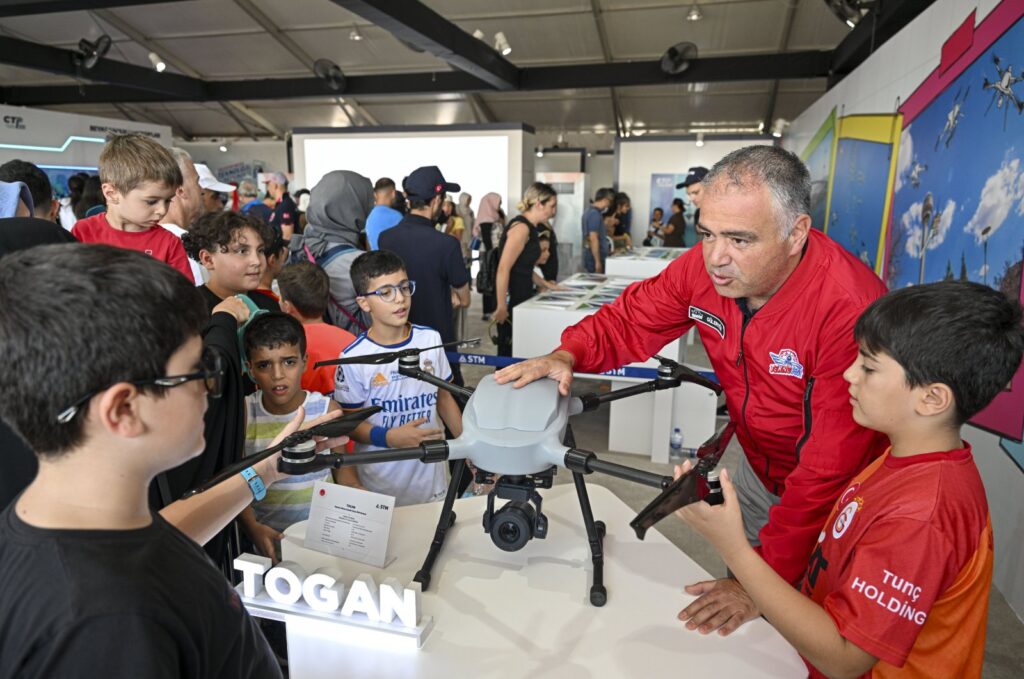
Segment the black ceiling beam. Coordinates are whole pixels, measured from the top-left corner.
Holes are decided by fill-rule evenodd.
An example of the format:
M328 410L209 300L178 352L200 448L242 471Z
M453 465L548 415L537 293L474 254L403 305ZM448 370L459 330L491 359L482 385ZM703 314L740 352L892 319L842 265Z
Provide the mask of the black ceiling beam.
M828 86L832 87L862 63L880 46L895 35L932 4L935 0L878 0L872 8L834 49Z
M371 22L390 33L397 39L418 50L427 52L445 61L452 66L486 83L492 88L499 90L518 90L521 69L502 57L486 43L475 38L422 3L414 0L331 0L337 5Z
M658 61L521 68L520 91L533 91L674 84L689 82L709 82L804 79L828 76L831 53L826 51L808 51L791 53L718 57L695 59L683 74L670 77L661 71ZM196 98L104 85L11 87L0 90L0 99L9 104L38 106L83 103L114 103L291 99L339 95L317 78L289 78L207 82L203 96ZM493 91L487 84L463 72L442 72L363 76L350 76L344 95L394 95Z
M203 81L191 77L167 73L159 73L152 69L107 59L100 59L92 69L86 70L76 64L77 52L3 36L0 40L0 63L72 77L122 86L132 90L148 90L152 101L169 98L202 100L206 95Z
M71 11L83 11L135 5L142 5L173 2L178 2L182 0L0 0L0 17L26 16Z

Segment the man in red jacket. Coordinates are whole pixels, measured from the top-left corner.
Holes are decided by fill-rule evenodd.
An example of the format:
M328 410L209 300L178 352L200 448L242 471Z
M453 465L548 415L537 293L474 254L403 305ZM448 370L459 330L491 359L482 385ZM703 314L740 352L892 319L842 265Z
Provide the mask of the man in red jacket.
M596 373L648 358L696 324L715 372L726 393L729 415L737 424L737 437L745 454L735 475L749 541L779 574L794 585L800 582L819 532L837 496L858 472L885 450L883 437L854 423L842 372L858 357L852 329L859 314L886 289L875 274L821 232L809 228L810 181L806 167L794 154L769 146L752 146L733 152L718 162L704 180L705 193L698 230L701 242L657 276L629 286L617 301L564 331L560 347L551 354L508 367L495 374L499 383L515 381L517 388L543 376L558 380L562 394L568 394L574 371ZM678 615L690 629L728 634L760 613L736 580L729 578L688 585L687 593L701 595Z

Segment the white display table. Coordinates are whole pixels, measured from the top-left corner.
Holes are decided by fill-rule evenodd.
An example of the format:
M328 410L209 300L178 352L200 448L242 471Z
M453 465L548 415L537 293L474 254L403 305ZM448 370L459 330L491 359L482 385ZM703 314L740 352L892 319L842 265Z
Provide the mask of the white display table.
M664 390L612 402L610 408L608 447L611 451L646 455L656 462L668 463L669 440L673 427L679 427L684 437L684 448L696 448L715 433L717 397L712 391L696 385L685 383L676 389ZM513 329L513 356L527 358L547 354L559 345L562 332L596 311L603 304L615 299L624 288L638 281L625 277L578 274L559 283L570 288L569 292L544 293L515 307ZM685 344L678 339L665 346L658 354L685 363ZM623 388L646 380L621 376L585 375L611 381L613 389ZM656 369L659 364L655 359L633 364L628 367Z
M541 491L550 525L547 539L530 541L520 552L505 553L493 545L481 526L485 497L456 501L457 520L436 563L430 588L422 597L423 614L434 618L434 627L421 649L398 652L338 634L336 626L288 623L289 674L292 679L351 677L423 678L484 677L502 678L577 677L806 677L806 669L796 653L763 619L748 623L727 638L688 631L675 615L692 600L681 588L710 575L653 529L641 543L627 524L635 514L606 488L588 484L594 516L606 524L604 579L609 601L602 609L589 605L588 594L592 565L577 499L572 483ZM396 509L390 543L394 560L384 571L303 548L305 522L287 529L282 545L282 557L311 570L328 566L340 569L349 578L368 572L378 582L389 576L407 584L421 566L440 514L441 503Z
M632 250L613 255L606 260L605 267L606 273L611 276L625 276L633 278L647 278L658 274L662 271L679 256L686 252L689 248L643 247L639 247Z

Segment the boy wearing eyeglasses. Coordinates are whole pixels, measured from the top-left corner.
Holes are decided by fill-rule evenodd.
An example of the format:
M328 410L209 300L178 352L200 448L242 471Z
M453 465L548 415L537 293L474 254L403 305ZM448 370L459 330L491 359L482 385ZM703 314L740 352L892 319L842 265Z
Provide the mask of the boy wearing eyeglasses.
M73 244L35 247L0 260L0 353L18 369L0 371L0 415L28 444L39 458L38 476L0 516L0 677L281 677L269 647L232 588L199 547L252 501L260 485L278 481L277 458L268 458L201 494L153 512L146 497L150 482L160 473L198 455L204 446L203 419L208 397L217 398L223 386L224 363L204 346L200 334L209 317L193 283L167 266L141 253L100 245ZM281 434L295 432L302 418L301 412Z
M346 364L339 366L336 376L335 400L346 410L378 405L383 408L350 433L357 453L383 449L415 447L425 440L444 438L439 417L456 438L462 431L461 411L450 394L424 382L399 375L397 360L385 365ZM371 327L341 353L343 358L384 353L406 348L425 348L441 345L441 335L435 330L408 321L416 281L410 281L403 260L388 250L375 250L361 255L352 263L351 276L359 306L372 320ZM445 464L424 464L414 460L363 465L358 470L360 480L367 489L395 497L398 506L442 500L446 493ZM421 369L445 380L451 380L452 372L443 348L421 352L419 359Z
M282 312L270 312L257 317L245 328L244 341L248 369L259 390L245 398L245 439L243 456L247 457L266 449L302 407L306 416L312 418L341 409L335 401L319 392L303 390L301 382L308 359L304 327L298 320ZM289 476L268 487L265 497L244 510L238 519L259 552L278 563L282 533L291 525L308 519L315 482L332 480L340 484L361 487L354 467L330 470L322 469L309 473ZM343 447L333 452L344 453Z

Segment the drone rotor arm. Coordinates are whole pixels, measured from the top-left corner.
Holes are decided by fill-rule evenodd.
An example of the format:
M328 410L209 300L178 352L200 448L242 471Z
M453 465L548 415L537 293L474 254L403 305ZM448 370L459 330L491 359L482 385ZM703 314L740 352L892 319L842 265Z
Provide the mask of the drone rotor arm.
M570 448L565 452L564 466L571 471L586 475L595 472L601 473L628 481L661 489L665 488L672 483L673 478L669 476L664 476L599 459L595 453L577 448Z

